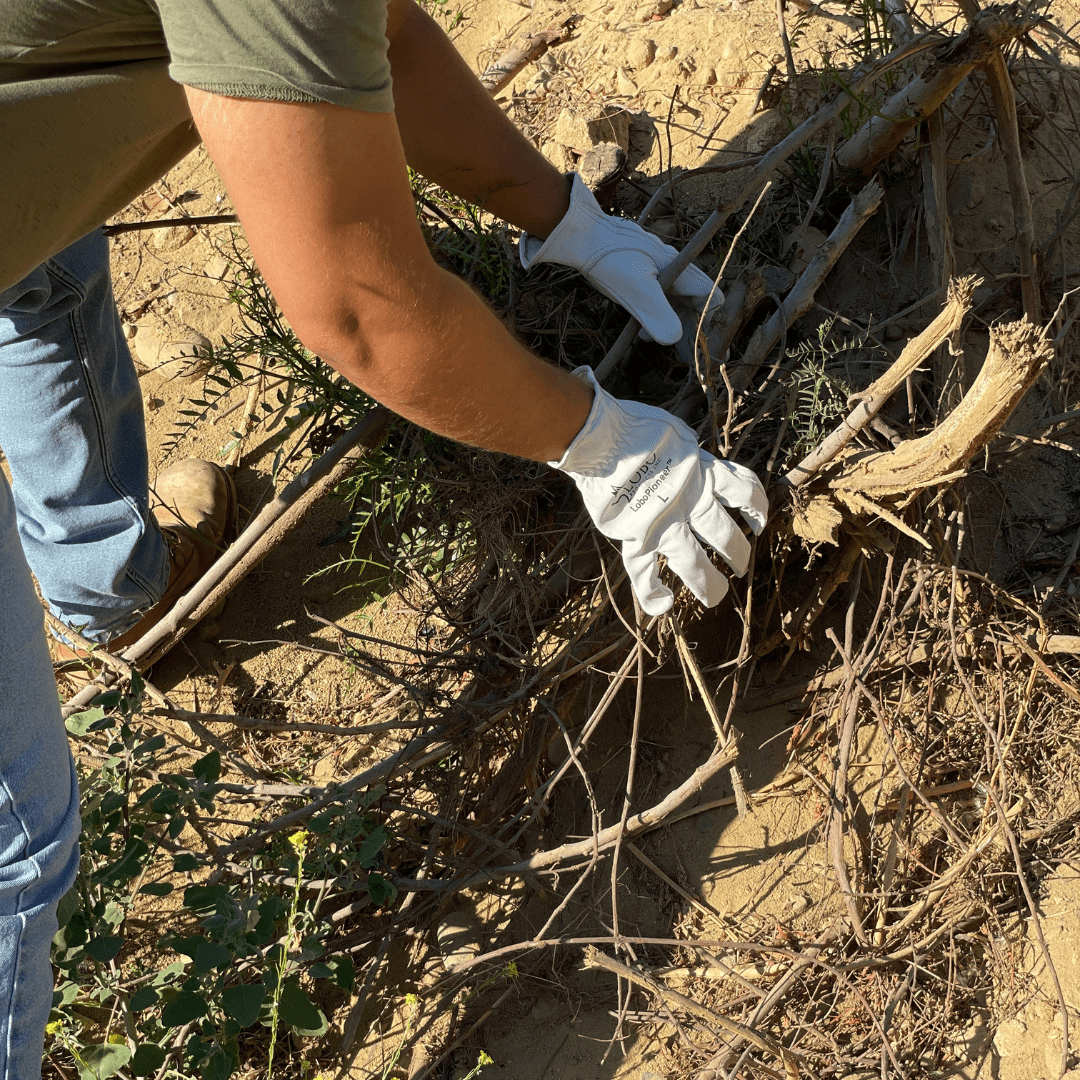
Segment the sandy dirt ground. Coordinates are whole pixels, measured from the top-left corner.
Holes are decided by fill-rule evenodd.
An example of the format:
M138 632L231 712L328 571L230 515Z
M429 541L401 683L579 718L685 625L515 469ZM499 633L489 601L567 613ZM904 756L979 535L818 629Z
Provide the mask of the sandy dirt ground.
M672 164L691 169L767 149L819 100L821 66L846 63L844 49L862 26L856 9L832 5L807 20L786 12L801 80L781 101L761 85L784 62L772 0L629 0L587 0L579 5L540 0L531 9L509 0L481 0L441 14L455 42L474 69L481 70L517 36L577 14L575 36L523 70L498 97L552 162L568 170L597 139L602 114L628 153L631 179L653 177ZM824 795L798 775L786 776L792 714L785 704L755 708L778 682L814 674L816 657L803 654L784 671L762 664L733 721L746 735L740 763L748 790L779 782L775 796L741 819L730 806L698 813L641 841L642 858L624 859L619 888L624 931L667 938L678 925L701 937L724 937L732 918L807 938L843 913L819 828ZM386 636L407 632L410 615L403 603L370 604L370 594L344 573L308 580L339 557L344 505L329 499L231 596L224 611L155 668L155 681L184 706L212 711L277 710L295 720L360 715L371 687L339 660L304 649L328 645L334 633L310 619L306 609L349 625L361 619ZM116 296L142 377L153 470L183 456L226 457L243 391L222 400L214 415L177 441L186 399L198 396L200 381L181 358L235 329L236 309L228 301L232 227L216 225L123 234L112 241ZM485 1022L444 1076L462 1076L479 1046L495 1060L483 1074L514 1080L657 1080L666 1075L671 1027L654 1025L612 1049L612 978L553 959L547 968L533 971ZM1000 482L971 492L975 529L973 557L986 574L1013 575L1037 543L1050 564L1080 518L1080 457L1050 445L1005 471ZM962 265L993 277L1015 273L1012 223L1000 158L978 109L950 146L949 210ZM817 296L820 306L882 321L926 295L928 269L915 253L890 264L879 256L904 229L916 229L912 185L899 183L886 197L886 208ZM1026 1080L1057 1075L1061 1036L1044 970L1035 969L1036 988L1019 1014L1004 1019L991 1000L968 1018L954 1059L960 1075ZM677 676L659 677L646 694L641 797L646 805L694 767L713 740L708 718ZM1020 71L1031 102L1024 154L1038 234L1052 231L1067 185L1043 183L1062 174L1053 140L1035 120L1036 106L1077 134L1069 116L1078 98L1053 71ZM179 165L119 220L229 212L229 198L201 148ZM1050 945L1069 1002L1080 1009L1080 888L1076 867L1058 867L1041 901ZM552 908L542 889L509 920L500 919L498 897L466 896L464 904L482 920L485 947L534 933ZM614 807L624 775L630 706L625 702L589 760L599 802ZM721 172L681 185L678 213L655 223L658 233L683 237L736 182ZM344 777L387 744L344 738L302 757L313 781ZM273 455L258 440L245 447L236 478L245 508L261 503L272 484ZM588 833L585 792L571 787L559 797L546 828L552 837ZM604 880L597 878L571 911L566 932L605 931ZM730 632L723 609L698 624L698 648L706 665ZM1080 229L1071 228L1059 250L1062 273L1080 268ZM896 350L926 322L920 310L887 341ZM640 209L645 197L630 183L621 184L618 200L626 213ZM700 793L701 803L731 797L731 785L717 778ZM353 1076L377 1076L378 1047L357 1059ZM249 751L274 761L274 741L247 739ZM969 357L985 349L985 326L969 331ZM1080 15L1062 0L1060 18L1068 26ZM1013 527L1006 537L996 525L1006 516ZM1028 574L1034 596L1038 567ZM942 3L926 19L944 17Z

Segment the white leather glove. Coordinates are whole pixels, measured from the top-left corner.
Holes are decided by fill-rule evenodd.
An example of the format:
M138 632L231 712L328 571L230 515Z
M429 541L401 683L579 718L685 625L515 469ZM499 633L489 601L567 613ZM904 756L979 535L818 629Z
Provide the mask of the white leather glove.
M587 421L560 461L548 463L569 475L576 482L593 522L605 536L622 542L622 559L643 611L652 616L666 613L673 604L673 593L661 583L657 559L661 554L702 605L714 607L728 591L727 581L700 546L703 541L717 550L739 577L746 572L752 548L727 510L738 510L757 536L765 526L769 505L763 488L753 471L700 450L694 432L681 420L659 408L610 396L597 382L591 367L578 367L572 374L591 384L596 395Z
M658 284L657 276L679 253L631 221L606 215L578 174L573 175L569 210L545 241L523 232L519 242L519 258L526 271L538 263L553 262L577 269L601 293L620 304L641 323L643 334L667 346L676 343L684 334L683 323ZM725 298L706 274L694 265L689 265L670 287L672 295L686 301L678 305L700 314L711 292L710 314L718 308Z

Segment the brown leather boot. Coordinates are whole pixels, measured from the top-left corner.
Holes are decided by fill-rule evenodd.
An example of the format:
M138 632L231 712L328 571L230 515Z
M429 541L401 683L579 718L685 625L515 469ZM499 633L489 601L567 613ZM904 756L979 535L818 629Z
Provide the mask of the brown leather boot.
M160 600L130 629L109 641L105 647L110 651L120 650L132 644L164 617L177 601L209 568L236 535L238 504L234 480L220 466L204 460L188 459L169 467L160 474L151 492L151 511L169 546L170 570L168 585ZM54 665L63 664L62 670L74 682L85 681L96 666L83 649L70 647L48 634Z

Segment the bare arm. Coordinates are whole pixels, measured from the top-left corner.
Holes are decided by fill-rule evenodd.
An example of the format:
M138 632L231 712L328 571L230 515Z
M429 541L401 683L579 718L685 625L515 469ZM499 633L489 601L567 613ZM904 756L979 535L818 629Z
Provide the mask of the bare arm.
M367 113L323 103L287 103L226 98L187 87L192 115L229 191L262 274L301 340L374 398L423 427L465 442L537 460L557 460L584 424L591 406L592 389L540 360L518 344L467 285L434 264L416 220L395 114Z
M397 120L408 164L428 179L536 236L546 237L565 214L569 203L569 187L565 177L523 136L494 101L436 22L411 0L390 0L387 16L387 32Z

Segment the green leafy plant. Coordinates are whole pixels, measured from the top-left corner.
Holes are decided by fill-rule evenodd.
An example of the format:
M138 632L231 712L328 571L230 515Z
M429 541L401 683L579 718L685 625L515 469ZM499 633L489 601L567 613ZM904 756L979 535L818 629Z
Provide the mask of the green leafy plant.
M834 342L830 339L834 323L830 320L818 326L817 341L807 341L788 351L788 356L798 361L788 379L788 425L796 437L790 451L791 457L798 458L816 446L839 418L846 414L852 389L847 382L827 370L827 364L846 352L862 347L860 341Z
M220 752L214 749L177 770L178 754L186 751L146 723L143 683L136 673L128 690L100 695L89 709L68 719L68 732L91 751L79 767L82 798L82 858L75 886L61 901L51 959L59 973L46 1038L46 1057L56 1061L63 1076L73 1065L82 1080L103 1080L114 1075L157 1076L167 1065L170 1076L227 1080L241 1064L243 1045L265 1043L270 1077L283 1032L314 1039L327 1032L327 1016L316 1002L320 985L347 994L355 978L350 954L333 951L334 926L320 906L325 895L304 885L311 877L334 880L338 889L367 892L375 908L393 902L396 892L380 868L391 833L374 809L382 790L355 793L327 807L289 840L277 835L257 849L241 874L218 866L212 855L190 852L180 843L186 828L214 815L222 795ZM170 903L171 932L159 937L143 913L157 898Z

